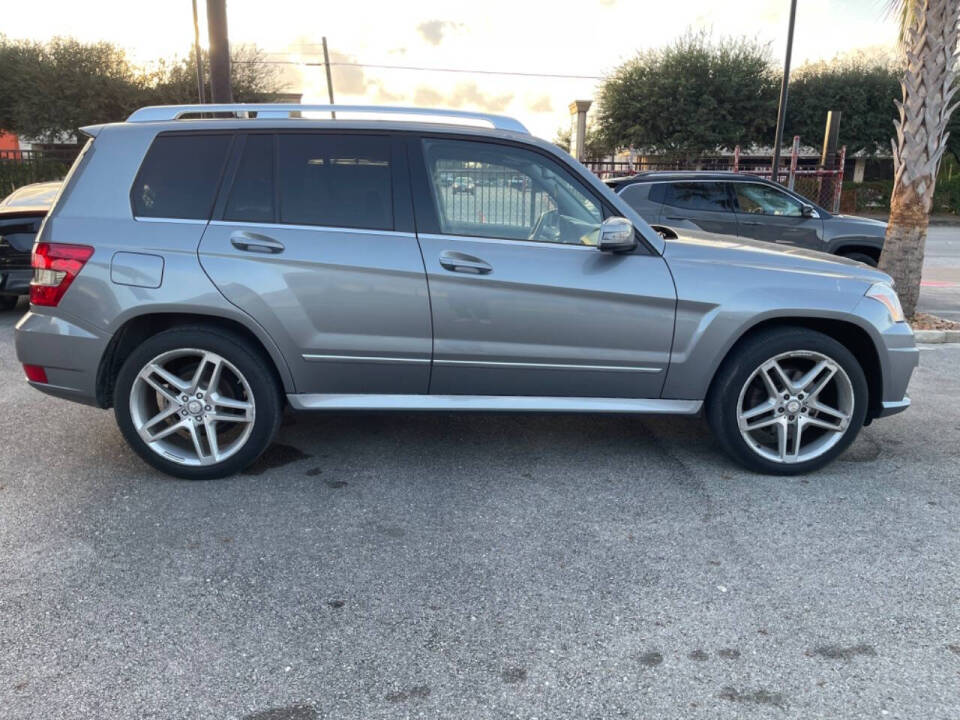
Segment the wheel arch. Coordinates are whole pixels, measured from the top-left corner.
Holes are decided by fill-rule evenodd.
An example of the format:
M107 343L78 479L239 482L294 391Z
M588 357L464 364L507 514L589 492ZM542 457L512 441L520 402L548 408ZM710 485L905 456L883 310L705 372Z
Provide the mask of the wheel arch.
M798 327L820 332L843 344L860 363L867 380L868 392L868 406L865 424L869 424L882 410L883 384L883 369L875 343L867 331L855 323L839 319L810 316L787 316L766 318L744 329L713 369L708 387L708 397L714 386L718 375L724 365L748 339L768 329Z
M250 343L251 347L261 355L275 375L278 385L286 393L295 392L292 376L281 354L270 340L236 319L196 313L172 312L156 312L140 314L127 319L113 335L101 359L96 378L96 404L104 409L113 406L113 393L117 376L123 363L133 350L146 339L159 332L182 326L201 327L205 326L226 331Z

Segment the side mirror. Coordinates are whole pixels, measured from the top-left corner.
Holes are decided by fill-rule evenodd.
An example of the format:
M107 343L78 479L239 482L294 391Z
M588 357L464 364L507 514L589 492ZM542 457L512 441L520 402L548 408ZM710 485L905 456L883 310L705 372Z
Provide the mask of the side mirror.
M815 210L813 206L804 204L801 209L801 215L806 218L814 218L819 217Z
M630 221L623 217L609 217L603 221L599 230L597 248L605 252L624 252L633 250L637 244L634 227Z

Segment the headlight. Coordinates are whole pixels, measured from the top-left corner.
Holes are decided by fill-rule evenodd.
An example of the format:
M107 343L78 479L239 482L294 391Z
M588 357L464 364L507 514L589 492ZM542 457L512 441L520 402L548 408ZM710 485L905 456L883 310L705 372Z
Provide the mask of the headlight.
M898 296L891 286L885 283L876 283L868 289L865 295L885 305L889 313L892 322L897 323L905 321L903 311Z

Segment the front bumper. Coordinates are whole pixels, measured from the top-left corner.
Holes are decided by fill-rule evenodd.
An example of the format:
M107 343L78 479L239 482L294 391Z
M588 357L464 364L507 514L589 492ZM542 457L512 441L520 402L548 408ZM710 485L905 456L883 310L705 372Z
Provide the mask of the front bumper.
M29 382L32 386L48 394L86 404L97 405L96 396L97 376L101 360L110 340L110 336L87 326L79 320L45 314L32 309L20 319L15 328L15 343L18 360L22 363L43 367L47 375L48 383Z

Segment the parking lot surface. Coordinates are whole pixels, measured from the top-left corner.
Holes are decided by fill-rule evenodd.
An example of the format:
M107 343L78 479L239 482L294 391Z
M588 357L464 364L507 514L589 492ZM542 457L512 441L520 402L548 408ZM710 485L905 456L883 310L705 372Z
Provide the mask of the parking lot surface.
M110 413L46 397L26 386L14 356L11 330L19 313L3 313L0 327L0 718L241 718L265 720L324 718L957 718L960 714L960 345L926 347L911 388L913 409L869 427L841 459L820 473L792 480L748 474L724 458L700 419L560 415L344 414L289 416L276 445L249 473L230 480L192 483L159 476L126 448Z

